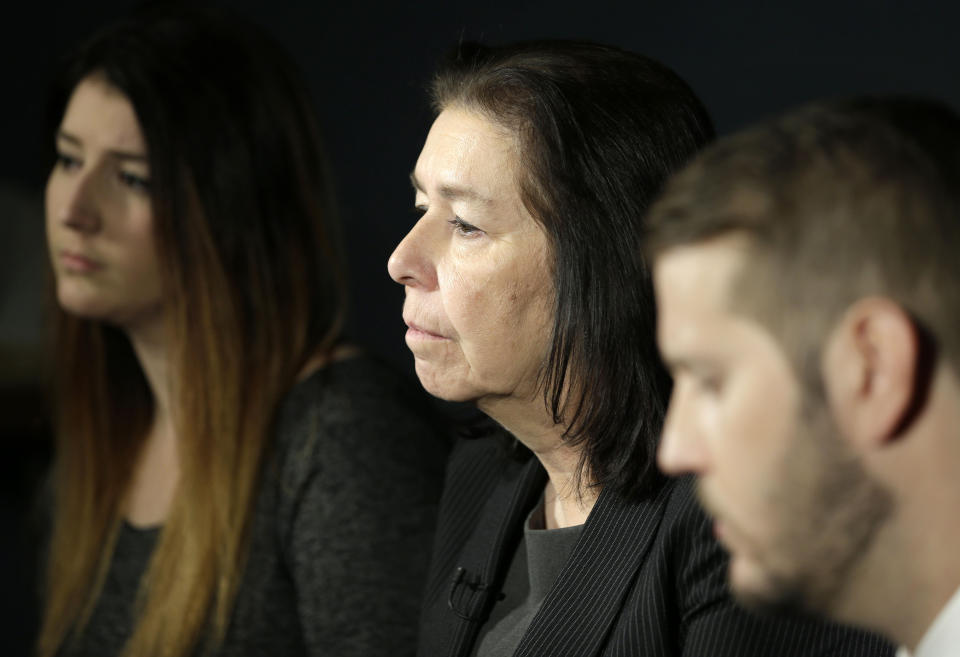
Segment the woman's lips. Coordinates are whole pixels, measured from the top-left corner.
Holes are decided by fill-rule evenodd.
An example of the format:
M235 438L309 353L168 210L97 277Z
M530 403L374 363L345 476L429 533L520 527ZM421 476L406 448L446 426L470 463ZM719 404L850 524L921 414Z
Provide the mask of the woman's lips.
M406 336L408 339L427 340L448 340L445 336L427 330L411 322L406 322L408 326Z
M713 530L714 536L719 542L723 543L725 538L725 534L724 527L723 523L718 519L714 519L713 524Z
M101 269L102 265L98 262L81 254L65 250L60 251L60 260L63 267L68 271L74 273L90 273Z

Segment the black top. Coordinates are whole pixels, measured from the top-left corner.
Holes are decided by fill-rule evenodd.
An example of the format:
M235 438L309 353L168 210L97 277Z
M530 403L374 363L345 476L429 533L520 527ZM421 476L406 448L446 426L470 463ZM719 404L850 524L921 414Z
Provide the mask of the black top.
M418 600L422 589L446 454L445 442L428 419L418 387L365 357L335 362L298 383L281 405L272 456L265 469L254 512L248 560L220 655L285 657L302 655L348 657L413 654ZM63 647L61 656L118 656L131 633L137 588L161 529L138 529L123 523L105 585L89 623L78 642Z
M567 561L517 646L514 657L750 657L851 656L892 657L895 649L875 635L817 620L753 615L733 603L726 585L727 557L713 536L712 525L695 500L692 478L665 480L644 500L625 500L607 488L600 494ZM449 466L422 614L418 651L420 657L469 657L504 586L504 577L522 531L524 517L542 496L547 476L537 460L520 447L520 458L507 458L494 439L474 439L457 444Z

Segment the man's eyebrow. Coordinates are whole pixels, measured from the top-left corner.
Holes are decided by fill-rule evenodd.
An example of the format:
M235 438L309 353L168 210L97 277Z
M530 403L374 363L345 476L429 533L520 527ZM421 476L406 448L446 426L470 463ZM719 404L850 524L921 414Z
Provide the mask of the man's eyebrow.
M494 200L482 194L473 188L452 184L441 184L438 189L441 196L448 200L460 200L460 199L472 201L486 205L494 204ZM419 192L424 192L423 188L416 176L415 172L410 173L410 180L414 189Z
M142 162L146 163L149 159L147 155L143 153L138 153L114 149L106 151L113 157L120 160ZM82 140L71 134L60 129L57 133L57 139L65 141L77 147L82 147Z
M719 364L710 358L671 357L661 352L661 359L667 369L672 375L685 374L689 374L695 377L701 377L717 371Z

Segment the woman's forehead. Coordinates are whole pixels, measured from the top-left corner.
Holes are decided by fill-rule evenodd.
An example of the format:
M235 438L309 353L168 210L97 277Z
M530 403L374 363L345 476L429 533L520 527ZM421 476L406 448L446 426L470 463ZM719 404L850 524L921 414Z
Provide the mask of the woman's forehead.
M519 157L516 142L499 127L477 113L457 108L450 108L442 112L433 123L417 162L412 178L415 189L431 194L451 194L481 202L495 200L516 191L516 174Z

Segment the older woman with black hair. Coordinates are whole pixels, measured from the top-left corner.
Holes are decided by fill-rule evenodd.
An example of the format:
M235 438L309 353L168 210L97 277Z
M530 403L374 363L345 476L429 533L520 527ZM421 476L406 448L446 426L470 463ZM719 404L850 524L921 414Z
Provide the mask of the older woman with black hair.
M419 653L422 657L534 655L884 655L891 651L880 639L847 628L796 619L758 618L732 605L725 581L726 561L686 479L668 481L655 471L654 456L670 385L654 344L654 304L648 270L640 254L643 213L667 176L714 136L711 121L699 100L676 74L648 58L603 45L554 41L502 47L461 46L439 72L432 87L436 117L411 177L420 218L389 259L390 275L407 290L403 314L418 376L427 391L443 399L469 401L513 435L508 443L487 438L462 441L451 461L422 617Z

